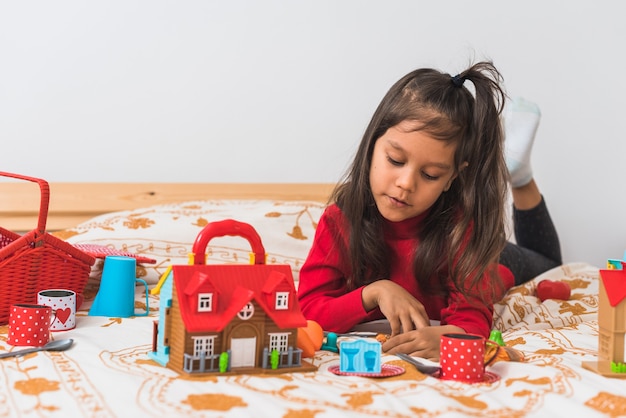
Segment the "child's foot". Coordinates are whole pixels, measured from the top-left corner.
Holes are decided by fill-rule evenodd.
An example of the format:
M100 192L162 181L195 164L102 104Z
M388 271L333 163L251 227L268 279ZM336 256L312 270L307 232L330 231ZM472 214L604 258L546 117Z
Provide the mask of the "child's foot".
M511 186L515 188L523 186L529 183L533 176L530 161L530 156L533 143L540 119L541 115L540 109L537 105L522 98L515 98L506 104L503 114L503 124L505 135L505 154L507 167L510 175Z

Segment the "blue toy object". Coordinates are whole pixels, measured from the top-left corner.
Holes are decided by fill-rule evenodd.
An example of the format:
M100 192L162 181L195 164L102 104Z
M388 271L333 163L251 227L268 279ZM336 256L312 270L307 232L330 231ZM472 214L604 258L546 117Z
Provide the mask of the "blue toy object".
M136 316L147 316L149 312L148 284L145 280L136 278L136 259L132 257L122 256L107 256L104 262L104 266L99 290L93 302L88 315L91 316L101 316L126 318ZM137 313L135 309L135 288L137 283L144 285L145 301L146 305L145 312Z
M321 350L332 351L330 352L338 353L339 349L337 344L338 336L336 333L332 332L327 332L325 340L321 346Z
M615 269L620 270L624 269L624 265L626 264L626 249L622 260L614 259L608 259L607 262L607 269Z
M622 268L622 260L612 259L608 259L607 262L607 269L614 269L621 270Z
M364 339L359 339L354 341L341 341L339 350L340 358L340 371L351 373L370 373L375 374L380 373L382 368L381 361L381 344L377 341L371 341Z

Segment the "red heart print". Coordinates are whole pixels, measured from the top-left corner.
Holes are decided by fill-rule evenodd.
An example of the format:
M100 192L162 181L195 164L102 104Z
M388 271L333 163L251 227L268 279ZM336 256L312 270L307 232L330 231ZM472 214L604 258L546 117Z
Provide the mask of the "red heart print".
M66 324L65 323L70 316L71 314L71 308L67 308L63 309L57 309L56 312L56 317L62 324Z

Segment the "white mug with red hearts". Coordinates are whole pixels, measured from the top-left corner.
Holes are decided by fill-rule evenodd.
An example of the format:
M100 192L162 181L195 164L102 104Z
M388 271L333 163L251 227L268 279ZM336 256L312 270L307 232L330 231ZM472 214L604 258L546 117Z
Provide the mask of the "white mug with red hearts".
M56 313L56 317L50 326L50 331L64 331L73 329L76 325L76 314L77 306L79 306L82 298L73 291L65 289L48 289L38 292L37 304L49 306Z

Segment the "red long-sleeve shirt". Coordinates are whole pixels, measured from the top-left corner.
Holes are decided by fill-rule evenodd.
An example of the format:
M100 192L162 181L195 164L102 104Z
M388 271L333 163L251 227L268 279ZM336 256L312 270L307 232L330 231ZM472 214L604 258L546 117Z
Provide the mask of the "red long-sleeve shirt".
M348 331L359 323L385 318L378 308L367 313L363 307L361 295L363 286L348 292L345 278L349 276L351 269L348 254L348 233L345 219L340 209L335 205L330 205L320 218L311 250L301 269L298 288L298 295L300 306L306 318L318 322L324 330L340 333ZM413 275L412 266L414 250L419 243L415 233L425 215L399 222L385 222L385 241L391 250L391 271L388 279L400 285L423 304L430 319L440 321L441 325L455 325L470 333L488 336L491 330L493 315L493 306L480 301L479 296L472 297L473 303L453 288L450 282L444 288L451 289L445 297L423 293ZM499 272L507 289L514 284L513 274L505 267L499 264ZM485 286L490 286L489 276L483 276Z

